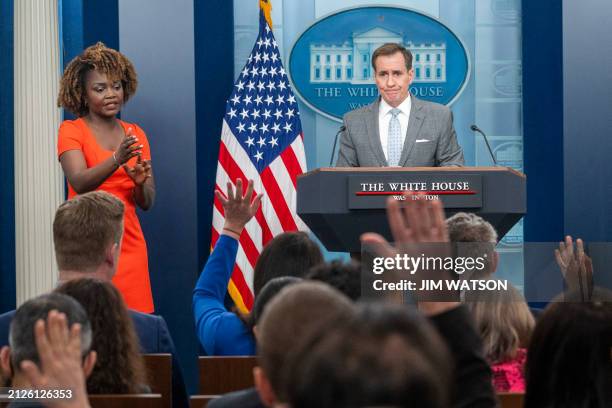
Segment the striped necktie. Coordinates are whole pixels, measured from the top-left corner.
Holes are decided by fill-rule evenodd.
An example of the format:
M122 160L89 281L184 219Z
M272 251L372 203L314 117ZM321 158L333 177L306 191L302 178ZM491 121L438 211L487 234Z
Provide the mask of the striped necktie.
M403 142L401 132L401 128L399 120L397 116L401 112L399 108L394 108L390 110L391 116L388 129L387 150L388 162L389 166L398 166L401 154L403 147Z

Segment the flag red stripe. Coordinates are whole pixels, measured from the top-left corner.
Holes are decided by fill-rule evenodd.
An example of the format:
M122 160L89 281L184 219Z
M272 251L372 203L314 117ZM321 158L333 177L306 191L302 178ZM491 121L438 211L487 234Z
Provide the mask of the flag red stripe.
M232 181L235 185L237 178L241 178L244 182L247 178L241 169L234 160L232 155L227 149L225 143L221 142L220 144L219 163L221 164Z
M302 173L300 164L291 146L290 146L284 150L284 151L280 156L286 168L295 188L297 189L297 176Z
M262 211L261 207L260 207L257 212L255 216L255 218L260 225L262 230L262 243L264 246L273 238L273 234L269 228Z
M231 277L231 279L234 283L241 294L244 303L246 307L250 310L253 305L253 295L250 289L247 285L244 279L244 275L237 264L235 264Z
M267 167L260 173L263 184L281 224L284 231L293 231L297 230L297 226L284 198L283 193L269 167Z
M219 233L213 228L211 228L212 232L211 244L211 248L214 248L217 242L219 237Z

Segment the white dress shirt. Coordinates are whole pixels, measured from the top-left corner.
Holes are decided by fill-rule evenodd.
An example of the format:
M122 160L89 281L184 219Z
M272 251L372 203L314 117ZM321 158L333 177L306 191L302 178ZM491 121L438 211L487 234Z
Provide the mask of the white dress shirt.
M383 98L380 98L379 111L379 132L382 148L386 159L388 160L387 145L389 125L392 115L390 112L393 107L388 104ZM397 107L401 112L397 115L400 125L402 140L402 147L405 140L408 125L411 106L411 98L410 95Z

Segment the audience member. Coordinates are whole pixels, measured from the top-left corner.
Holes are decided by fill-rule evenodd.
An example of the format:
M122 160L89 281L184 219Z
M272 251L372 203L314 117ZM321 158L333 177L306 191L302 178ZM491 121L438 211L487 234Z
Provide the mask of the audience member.
M255 300L251 313L247 316L246 323L252 330L257 325L269 301L280 292L283 288L303 281L303 279L290 276L282 276L280 277L274 278L266 283Z
M458 295L445 294L446 301L427 301L422 297L418 298L417 306L431 321L449 348L455 369L452 379L453 386L450 391L451 407L492 407L496 406L491 377L491 371L483 355L482 342L474 327L473 321L466 308L457 301L449 301ZM416 249L420 255L431 256L430 250L445 251L444 246L449 244L449 236L441 202L437 200L429 201L419 195L415 197L409 192L405 192L406 200L400 202L392 198L387 200L387 209L388 219L395 246L391 246L382 235L374 233L363 234L361 238L362 245L377 249L382 256L391 257ZM441 271L434 271L438 276L452 279L449 273L446 277ZM425 279L422 275L419 279Z
M499 260L499 256L495 249L497 242L498 235L494 227L487 221L475 214L471 213L459 212L450 217L446 221L450 241L454 244L456 251L460 252L460 256L475 258L480 257L485 258L485 267L481 270L474 268L469 269L461 275L462 279L487 279L496 271Z
M260 320L266 305L275 296L284 288L290 285L297 283L302 282L302 279L294 277L279 277L270 280L261 290L254 304L251 314L247 316L245 324L252 328L255 334L257 330L256 327ZM261 408L266 407L260 399L257 388L253 387L248 389L231 392L209 402L208 407L211 408L235 407L250 408Z
M328 263L324 263L314 267L309 271L305 278L311 280L321 281L330 285L349 297L352 301L357 301L361 295L361 265L355 261L347 263L337 260Z
M291 407L342 408L372 406L441 408L449 406L453 365L447 347L434 328L423 316L400 305L372 303L361 305L355 316L345 320L334 322L333 326L323 327L307 332L301 343L293 349L289 363L289 369L285 376L290 380L287 388Z
M79 302L84 308L90 320L93 337L91 349L96 352L98 357L96 366L87 381L87 390L89 394L136 394L150 391L147 384L143 358L139 352L138 340L124 302L120 293L111 283L93 279L84 278L69 280L54 291L70 296Z
M336 290L323 283L305 281L300 283L292 284L285 288L269 302L255 328L258 342L259 366L254 369L255 389L249 389L231 393L209 403L209 408L239 407L252 408L271 407L287 402L286 375L288 355L296 345L296 341L305 336L319 326L325 326L352 316L353 307L349 299ZM263 295L269 284L264 287L261 293Z
M81 332L82 326L77 323L72 325L69 330L66 315L53 310L48 313L46 321L39 319L34 325L34 338L40 363L37 364L27 359L21 363L21 369L33 390L46 391L52 390L52 397L59 396L64 389L64 396L69 389L70 398L59 398L48 400L47 406L55 408L90 408L85 385L85 376L82 369Z
M100 191L94 191L77 196L61 204L56 211L53 227L53 236L56 258L59 271L59 283L76 278L88 277L110 282L116 270L123 229L123 218L124 206L122 202L111 194ZM173 405L179 407L188 406L188 397L176 351L165 321L162 317L129 310L139 340L141 353L170 353L172 357L172 385ZM9 329L15 310L0 315L0 346L8 344Z
M63 390L73 390L75 400L83 402L87 400L84 388L84 378L90 375L96 363L96 351L91 351L92 333L90 323L82 306L75 300L68 296L56 293L52 293L39 296L24 303L15 312L10 329L9 346L4 346L0 352L0 361L4 377L10 379L10 386L21 389L44 388L54 383L62 374L67 381L74 381L74 383L64 384ZM64 368L76 371L71 373L54 372L52 377L45 379L41 377L40 369L48 372L55 366L70 362L62 358L63 345L70 343L73 348L79 347L76 351L79 358L78 363L74 361ZM48 350L49 344L43 333L46 325L48 327L47 338L55 344L53 350ZM73 329L68 333L68 325ZM43 354L38 354L42 346ZM79 338L75 338L78 333Z
M524 367L530 337L535 325L535 320L524 299L517 289L510 285L507 291L475 291L469 295L469 299L465 304L470 311L476 323L476 328L482 338L484 347L484 353L492 368L495 390L499 392L525 392Z
M208 355L255 355L255 340L251 329L238 314L228 311L224 304L228 284L234 267L240 236L246 224L255 215L260 204L261 196L253 193L253 182L249 181L246 191L243 196L243 180L237 179L235 195L230 182L227 187L227 198L218 191L214 192L224 207L225 220L222 232L199 278L193 293L193 308L198 338L204 349ZM317 245L302 232L280 234L270 241L264 248L258 259L254 269L254 291L256 300L261 289L269 280L281 276L303 277L311 267L324 261Z
M539 318L533 334L528 352L526 367L526 383L525 408L541 408L582 407L599 408L612 407L612 293L606 289L594 288L591 299L587 301L582 301L583 295L579 289L560 296L550 303Z

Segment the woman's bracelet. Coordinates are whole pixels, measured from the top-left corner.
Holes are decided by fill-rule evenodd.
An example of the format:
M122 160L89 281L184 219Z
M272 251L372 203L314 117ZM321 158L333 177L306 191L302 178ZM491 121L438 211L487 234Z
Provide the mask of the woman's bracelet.
M225 227L223 227L223 230L226 231L230 232L237 235L238 236L242 235L241 234L241 233L229 228Z
M117 167L120 167L120 165L117 159L116 158L115 152L113 152L112 156L115 163Z

